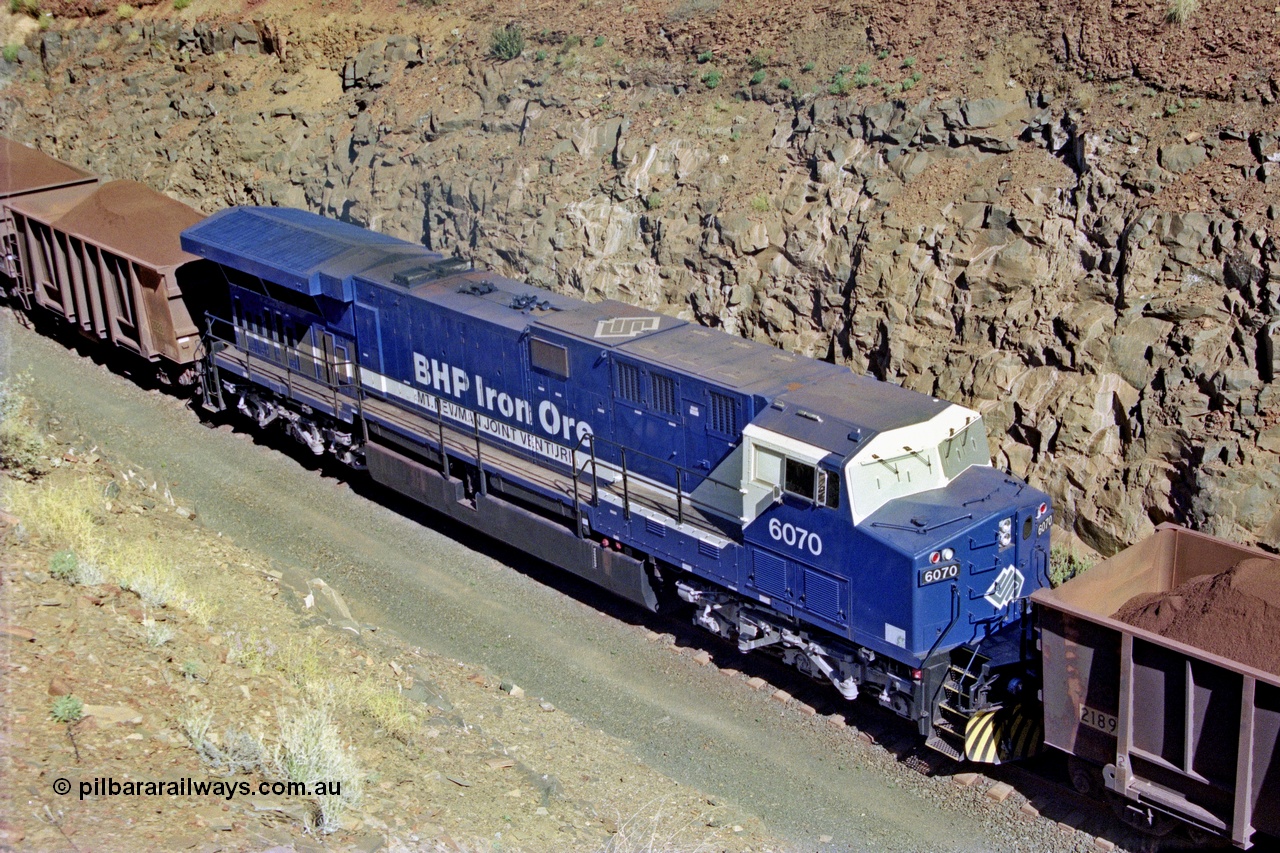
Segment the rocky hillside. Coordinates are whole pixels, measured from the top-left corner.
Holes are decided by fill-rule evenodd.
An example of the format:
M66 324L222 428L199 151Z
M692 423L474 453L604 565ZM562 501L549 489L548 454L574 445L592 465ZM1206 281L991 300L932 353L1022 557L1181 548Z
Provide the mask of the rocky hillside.
M516 10L471 0L393 6L389 0L310 6L250 0L235 15L198 0L78 19L59 17L8 52L0 114L5 133L113 177L137 177L209 211L231 203L297 205L405 237L557 290L637 302L980 408L989 419L996 461L1053 494L1062 524L1107 553L1172 520L1244 541L1280 546L1280 73L1280 13L1271 1L1029 3L749 4L731 0L642 0L629 4L525 2Z

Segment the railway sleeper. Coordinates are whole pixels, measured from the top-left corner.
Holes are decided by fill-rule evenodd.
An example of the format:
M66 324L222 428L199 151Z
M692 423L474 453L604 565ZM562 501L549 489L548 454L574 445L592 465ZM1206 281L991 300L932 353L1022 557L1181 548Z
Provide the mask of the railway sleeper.
M921 697L920 682L895 662L882 659L870 650L842 642L837 638L814 635L793 624L787 624L777 615L752 606L750 601L727 591L707 586L682 578L675 583L680 598L694 606L693 623L724 639L736 641L742 654L763 648L810 678L831 683L844 699L855 700L863 688L870 690L881 704L903 717L915 720L920 716L916 708Z

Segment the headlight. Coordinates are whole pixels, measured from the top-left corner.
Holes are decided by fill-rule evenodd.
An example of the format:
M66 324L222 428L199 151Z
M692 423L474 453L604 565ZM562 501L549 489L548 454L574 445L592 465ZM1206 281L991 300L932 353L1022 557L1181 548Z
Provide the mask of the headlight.
M954 558L954 553L953 549L949 548L942 549L941 555L942 559L949 561Z
M1012 544L1012 539L1013 517L1000 520L998 527L998 542L1001 547L1006 547Z

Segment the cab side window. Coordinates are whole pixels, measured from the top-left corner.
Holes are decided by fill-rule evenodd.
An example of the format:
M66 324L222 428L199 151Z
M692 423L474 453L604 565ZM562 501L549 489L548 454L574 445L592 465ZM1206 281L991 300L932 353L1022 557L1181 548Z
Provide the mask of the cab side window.
M815 478L816 470L814 466L787 457L785 465L785 473L784 490L790 493L798 495L812 500L815 493Z

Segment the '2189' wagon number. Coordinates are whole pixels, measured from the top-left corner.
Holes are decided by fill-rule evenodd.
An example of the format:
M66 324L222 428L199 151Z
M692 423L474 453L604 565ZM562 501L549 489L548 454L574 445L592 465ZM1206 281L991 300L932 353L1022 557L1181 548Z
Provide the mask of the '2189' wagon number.
M1102 711L1085 706L1081 706L1081 722L1085 725L1107 734L1116 734L1118 726L1118 721L1117 717Z
M809 553L816 557L821 555L823 548L823 544L819 535L789 523L782 523L776 517L768 522L768 530L771 538L775 540Z

